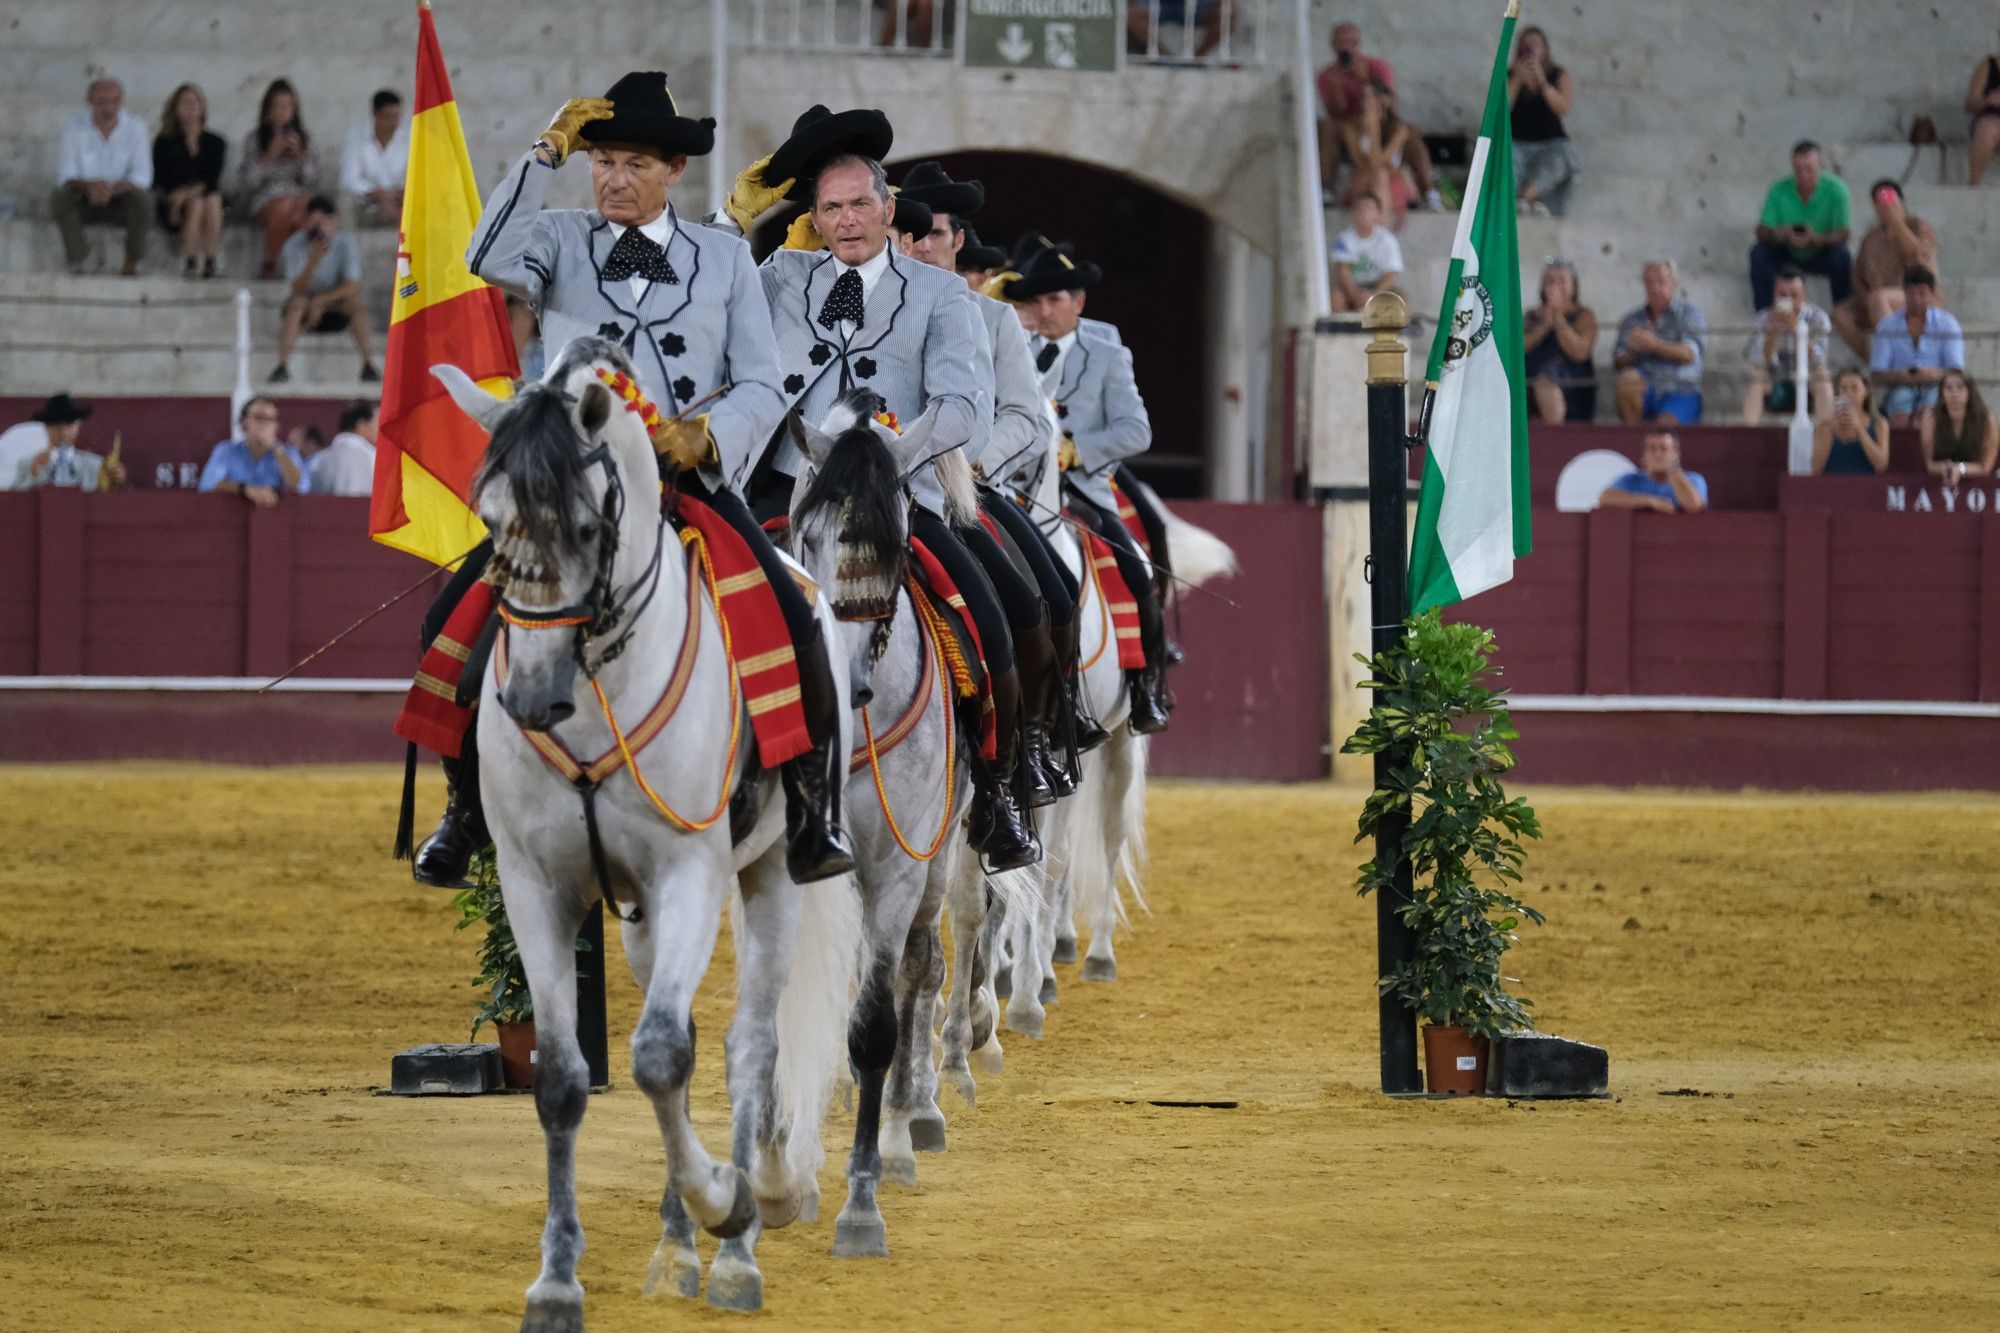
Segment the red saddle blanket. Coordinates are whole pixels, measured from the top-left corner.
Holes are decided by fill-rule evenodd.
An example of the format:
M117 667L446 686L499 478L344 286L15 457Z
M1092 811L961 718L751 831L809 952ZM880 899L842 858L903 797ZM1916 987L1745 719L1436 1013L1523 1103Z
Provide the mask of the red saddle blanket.
M1107 610L1121 668L1135 671L1146 666L1136 597L1119 570L1114 550L1108 541L1079 523L1072 523L1073 528L1084 541L1090 579Z
M1123 488L1114 480L1110 484L1116 503L1116 516L1138 544L1141 550L1151 550L1149 536L1133 501Z
M981 757L990 762L997 757L997 717L993 703L990 674L977 626L961 594L942 565L920 540L912 536L909 545L917 567L918 581L944 616L948 629L961 636L961 643L941 645L948 656L962 645L969 645L978 696L979 727L978 750ZM963 662L947 665L955 679L961 678Z
M700 533L711 561L718 595L761 762L768 770L812 748L801 699L799 670L789 631L768 579L749 546L712 508L683 494L676 500L679 523ZM447 756L458 757L475 709L457 704L457 689L473 644L498 604L497 589L482 580L470 589L425 653L395 725L396 734Z

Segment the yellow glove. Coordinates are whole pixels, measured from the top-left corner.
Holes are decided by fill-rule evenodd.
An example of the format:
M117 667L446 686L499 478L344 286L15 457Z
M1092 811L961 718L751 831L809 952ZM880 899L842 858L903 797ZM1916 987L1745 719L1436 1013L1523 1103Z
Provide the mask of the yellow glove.
M791 224L782 248L789 250L814 251L826 249L825 243L812 221L810 212L800 214Z
M685 420L665 419L652 433L652 441L656 451L684 470L691 470L716 457L715 445L708 427L709 415L704 413Z
M993 299L1008 300L1007 292L1013 283L1019 280L1020 274L1011 270L996 275L988 281L982 290L982 294Z
M578 132L587 123L610 118L614 111L613 103L603 98L577 98L565 103L542 136L540 142L548 147L554 167L562 165L578 141Z
M1058 451L1059 470L1067 471L1080 466L1080 457L1072 436L1065 434Z
M771 159L766 155L740 172L724 204L724 210L747 237L759 216L782 200L795 181L791 179L769 184L764 179L764 171Z

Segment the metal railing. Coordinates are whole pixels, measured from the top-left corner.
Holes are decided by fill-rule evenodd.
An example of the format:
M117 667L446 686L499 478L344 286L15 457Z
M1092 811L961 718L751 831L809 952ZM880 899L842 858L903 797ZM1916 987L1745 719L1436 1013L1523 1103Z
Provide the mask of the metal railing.
M735 6L735 44L755 49L928 58L956 58L968 0L753 0L746 6ZM1118 15L1126 63L1160 65L1269 65L1279 59L1281 44L1273 41L1272 20L1281 17L1277 0L1103 0Z

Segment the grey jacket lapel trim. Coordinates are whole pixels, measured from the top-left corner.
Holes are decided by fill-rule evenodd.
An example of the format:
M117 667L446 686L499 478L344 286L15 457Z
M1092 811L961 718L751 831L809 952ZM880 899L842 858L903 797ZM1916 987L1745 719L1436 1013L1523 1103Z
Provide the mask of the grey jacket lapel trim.
M694 286L698 276L701 253L700 248L686 234L686 229L670 205L668 213L675 223L667 248L668 260L680 282L676 284L652 283L648 289L641 309L651 304L663 285L671 292L678 292L680 300L663 314L642 313L645 327L649 334L676 318L691 305Z
M1061 380L1056 397L1058 403L1066 404L1080 385L1089 359L1089 353L1080 332L1071 345L1071 354L1064 358Z
M600 242L610 237L609 222L599 215L588 233L590 256L598 289L604 301L616 311L637 325L641 317L612 296L610 287L603 275L603 264L609 253L608 245L600 250Z

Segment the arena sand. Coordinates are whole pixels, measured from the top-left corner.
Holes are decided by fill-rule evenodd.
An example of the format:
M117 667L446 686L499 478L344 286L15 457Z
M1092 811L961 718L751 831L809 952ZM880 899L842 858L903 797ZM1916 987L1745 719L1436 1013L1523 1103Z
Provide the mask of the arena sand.
M945 1093L951 1152L922 1158L919 1190L885 1189L891 1260L830 1261L830 1222L765 1238L768 1322L799 1328L2000 1328L2000 967L2000 804L1983 797L1864 799L1532 792L1549 826L1527 889L1550 923L1527 931L1511 963L1548 1029L1608 1045L1617 1100L1585 1104L1393 1103L1376 1094L1372 907L1351 892L1353 789L1167 786L1154 793L1152 914L1121 942L1121 982L1065 986L1043 1043L1009 1039L1005 1076L982 1081L976 1113ZM465 1037L472 940L452 933L446 899L385 859L398 774L385 769L280 770L100 766L0 771L0 1016L8 1091L0 1103L0 1322L10 1329L511 1329L533 1270L542 1205L541 1140L528 1097L401 1100L371 1095L398 1048ZM637 1291L656 1232L661 1147L624 1064L634 992L614 971L614 1092L593 1099L580 1150L590 1322L599 1331L723 1325L729 1318L696 1304L647 1305ZM729 968L720 957L698 1013L704 1046L696 1100L711 1146L726 1146L718 1064ZM1235 1101L1235 1109L1166 1108L1165 1101ZM829 1201L841 1197L836 1155L822 1179Z

